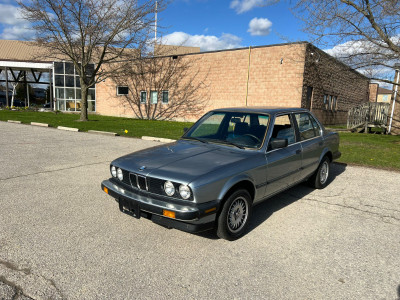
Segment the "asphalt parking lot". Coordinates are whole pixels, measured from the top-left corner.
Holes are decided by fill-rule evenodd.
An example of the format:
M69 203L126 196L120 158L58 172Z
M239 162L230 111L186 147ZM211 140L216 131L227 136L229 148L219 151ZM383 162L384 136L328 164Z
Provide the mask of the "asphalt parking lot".
M218 239L210 232L197 235L167 229L144 219L137 220L119 212L116 202L100 190L100 182L109 176L109 163L113 158L160 143L128 138L112 137L0 122L0 299L11 299L17 294L23 299L259 299L400 299L400 173L334 164L332 180L325 190L316 190L300 185L257 206L254 210L249 232L242 239L232 242Z

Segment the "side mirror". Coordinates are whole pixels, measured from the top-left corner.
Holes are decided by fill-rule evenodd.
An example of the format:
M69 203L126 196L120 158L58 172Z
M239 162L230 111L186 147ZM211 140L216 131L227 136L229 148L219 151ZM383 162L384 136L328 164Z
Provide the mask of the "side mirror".
M275 138L277 139L273 139L270 143L270 146L271 150L283 148L288 146L288 139L283 139Z
M183 133L186 133L188 130L188 128L186 127L184 128L183 129Z

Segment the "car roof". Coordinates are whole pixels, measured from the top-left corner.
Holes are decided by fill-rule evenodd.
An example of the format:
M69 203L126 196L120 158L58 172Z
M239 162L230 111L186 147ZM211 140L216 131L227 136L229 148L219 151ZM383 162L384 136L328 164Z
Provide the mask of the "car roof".
M274 115L283 113L300 112L308 112L308 110L304 108L285 107L273 106L249 106L245 107L239 107L223 108L212 110L215 111L233 112L250 113L257 113Z

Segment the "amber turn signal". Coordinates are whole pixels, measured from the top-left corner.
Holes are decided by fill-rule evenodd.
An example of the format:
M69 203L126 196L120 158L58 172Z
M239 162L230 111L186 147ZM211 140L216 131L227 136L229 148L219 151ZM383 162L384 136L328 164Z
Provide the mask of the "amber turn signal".
M163 210L163 215L170 218L174 218L175 220L175 212L170 211L166 210Z
M104 187L103 188L104 192L108 194L108 188Z

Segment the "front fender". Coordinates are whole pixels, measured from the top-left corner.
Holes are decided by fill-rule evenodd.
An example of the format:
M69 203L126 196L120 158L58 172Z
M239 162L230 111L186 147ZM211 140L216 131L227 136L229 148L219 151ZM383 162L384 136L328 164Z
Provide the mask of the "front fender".
M250 183L254 187L255 186L254 181L249 174L245 173L241 173L233 176L229 178L225 178L215 181L210 182L206 184L198 186L191 186L194 194L195 200L198 203L203 203L216 200L221 201L232 187L241 182L246 181Z
M246 182L250 182L253 188L253 192L255 193L256 191L255 187L255 183L253 179L247 174L238 174L238 175L231 178L225 183L220 192L218 196L218 200L220 200L224 199L225 195L229 192L231 188L241 182L248 181Z

